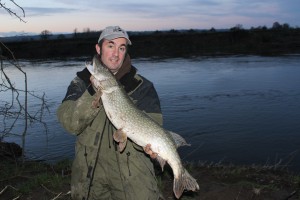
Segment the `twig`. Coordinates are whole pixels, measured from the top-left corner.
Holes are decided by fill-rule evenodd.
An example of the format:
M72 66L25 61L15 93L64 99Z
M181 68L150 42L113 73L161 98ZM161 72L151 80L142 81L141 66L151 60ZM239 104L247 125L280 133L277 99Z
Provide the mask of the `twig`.
M289 196L284 199L285 200L289 200L289 199L297 194L297 191L293 191Z
M27 22L23 20L18 14L14 12L9 8L6 7L4 3L3 5L0 1L0 8L2 7L3 9L7 11L10 15L14 15L16 17L21 21L25 23ZM25 12L23 8L16 3L15 4L14 0L10 0L10 2L11 2L20 9L22 10L23 16L24 18L25 16Z
M0 107L0 115L2 122L3 126L1 126L0 135L0 140L5 137L11 135L15 135L21 137L22 141L22 158L24 162L25 143L25 139L27 134L28 123L38 122L44 126L45 131L47 136L48 130L47 124L42 119L46 111L50 112L45 99L45 92L41 98L32 92L28 91L27 84L27 75L15 58L13 52L0 41L0 45L4 47L13 59L13 61L7 59L4 56L0 55L0 71L1 75L2 83L0 83L0 92L10 92L11 98L10 102L4 102L3 106ZM2 63L2 60L6 60L10 64L18 69L24 76L24 89L20 89L16 87L10 79L10 77L6 74L5 69ZM29 113L28 106L28 96L31 96L40 100L41 100L41 107L33 114ZM20 120L24 120L24 128L22 134L14 134L13 131L16 125ZM24 103L21 102L20 97L24 93Z
M40 185L47 191L51 193L57 195L52 199L50 200L54 200L60 197L61 196L65 196L70 194L72 192L70 191L69 191L65 194L61 193L63 192L57 193L56 193L50 190L42 184Z
M60 197L58 196L61 196L61 193L63 197L64 196L71 194L71 191L69 191L65 194L62 194L62 192L60 193L52 199L50 200L54 200Z
M238 193L236 198L233 200L238 200L241 192L242 188L241 188Z
M14 55L12 51L2 42L0 40L0 44L9 52L13 59L14 60L16 60ZM1 58L2 59L3 59L1 55L0 54ZM1 5L1 4L0 3L0 5Z
M51 193L57 195L58 193L56 193L52 191L43 185L42 183L41 185L46 191ZM60 193L59 193L60 194Z
M23 17L25 17L25 12L23 8L16 3L15 4L14 0L10 0L12 3L20 9L21 9L23 13Z
M11 188L17 191L19 190L14 187L10 185L9 185L5 186L5 187L0 193L1 196L7 189L8 188L10 187Z
M52 199L50 200L54 200L58 198L62 193L61 191L59 194Z

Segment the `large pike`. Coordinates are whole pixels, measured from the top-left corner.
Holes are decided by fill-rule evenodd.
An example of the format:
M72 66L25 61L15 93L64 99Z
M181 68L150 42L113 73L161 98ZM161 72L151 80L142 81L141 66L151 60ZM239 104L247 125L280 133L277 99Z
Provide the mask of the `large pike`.
M105 111L108 117L117 130L114 134L114 140L119 143L119 149L121 153L124 149L127 141L127 137L140 146L144 147L148 144L151 144L151 150L158 154L157 159L163 169L166 162L171 166L174 176L173 187L173 191L177 199L180 198L184 190L188 190L195 191L199 189L199 186L197 182L188 172L183 166L177 151L177 147L186 144L184 139L177 134L166 130L146 114L137 108L125 91L118 83L114 76L107 68L102 66L102 65L95 57L93 60L93 65L86 65L91 74L96 78L97 87L101 88L98 92L101 98Z

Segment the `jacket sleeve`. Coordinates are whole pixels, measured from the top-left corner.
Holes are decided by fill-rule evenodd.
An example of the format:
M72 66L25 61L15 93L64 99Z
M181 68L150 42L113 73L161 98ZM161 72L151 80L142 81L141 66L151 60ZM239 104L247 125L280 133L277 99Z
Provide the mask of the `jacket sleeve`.
M83 81L77 77L71 82L66 95L61 105L58 107L57 112L58 121L60 122L64 129L73 134L79 135L93 120L96 116L100 109L102 109L102 105L98 108L92 107L92 102L95 98L95 95L92 96L86 88Z

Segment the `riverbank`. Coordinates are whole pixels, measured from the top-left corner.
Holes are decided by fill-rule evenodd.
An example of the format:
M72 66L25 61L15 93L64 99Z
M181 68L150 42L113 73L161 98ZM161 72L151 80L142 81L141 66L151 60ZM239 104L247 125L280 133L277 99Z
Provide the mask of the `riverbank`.
M165 58L203 56L226 55L239 55L243 54L252 55L266 55L270 56L288 54L300 54L300 28L280 29L253 28L249 30L239 29L232 29L225 31L208 30L200 31L189 30L187 31L178 31L174 30L166 31L157 31L150 33L137 33L133 34L129 33L130 38L133 44L129 49L129 53L132 58L149 58L154 57ZM3 47L3 55L8 58L12 58L12 53L16 59L46 59L78 57L87 56L92 57L96 51L94 47L101 32L88 32L90 33L77 34L70 38L60 37L56 39L46 39L34 40L29 37L25 40L13 42L7 42L6 45L10 51Z
M242 166L224 165L219 163L213 164L210 163L196 164L189 163L184 165L197 180L200 186L200 190L197 193L189 192L184 193L181 199L190 200L194 199L197 200L247 200L251 199L272 200L300 200L300 178L299 174L292 173L282 169L278 169L274 166ZM17 199L21 200L30 199L70 199L70 184L71 162L67 160L59 162L54 165L50 165L42 162L32 161L28 161L23 164L11 160L1 159L0 164L0 199ZM158 183L166 200L174 200L175 198L172 191L173 183L172 171L166 167L163 173L157 168L157 175Z

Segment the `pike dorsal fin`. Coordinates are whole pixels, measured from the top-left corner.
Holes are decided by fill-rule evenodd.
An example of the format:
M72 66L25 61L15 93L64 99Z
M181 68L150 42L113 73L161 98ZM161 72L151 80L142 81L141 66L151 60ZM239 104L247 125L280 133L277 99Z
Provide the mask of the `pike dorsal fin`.
M178 134L171 131L168 132L171 134L171 135L175 143L177 148L181 146L190 146L192 145L188 144L184 138Z

